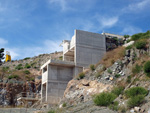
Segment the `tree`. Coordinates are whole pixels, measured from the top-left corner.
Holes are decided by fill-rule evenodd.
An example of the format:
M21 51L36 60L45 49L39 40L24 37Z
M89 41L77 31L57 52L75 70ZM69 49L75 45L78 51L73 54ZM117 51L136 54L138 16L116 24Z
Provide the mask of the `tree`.
M129 35L124 35L124 38L129 38L131 36Z
M2 61L4 58L4 48L1 48L0 51L0 65L2 65Z

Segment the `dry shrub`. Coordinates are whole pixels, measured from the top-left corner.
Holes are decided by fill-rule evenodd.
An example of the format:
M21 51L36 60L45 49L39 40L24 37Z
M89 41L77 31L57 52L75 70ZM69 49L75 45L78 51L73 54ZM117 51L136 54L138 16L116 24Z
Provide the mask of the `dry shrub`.
M107 52L106 53L104 57L103 56L102 60L96 65L103 64L106 68L112 65L112 63L113 63L119 59L122 59L124 57L125 53L125 48L123 47L119 47L111 51Z
M141 58L138 58L132 66L132 67L136 67L136 65L139 65L141 68L142 71L144 69L141 67L144 67L144 64L148 61L150 61L150 59L149 55L144 54L139 57ZM139 74L138 72L137 74Z
M84 69L83 72L84 73L86 74L89 73L90 69L88 68L89 69Z
M123 79L120 81L117 80L116 83L117 86L124 87L127 85L126 81Z

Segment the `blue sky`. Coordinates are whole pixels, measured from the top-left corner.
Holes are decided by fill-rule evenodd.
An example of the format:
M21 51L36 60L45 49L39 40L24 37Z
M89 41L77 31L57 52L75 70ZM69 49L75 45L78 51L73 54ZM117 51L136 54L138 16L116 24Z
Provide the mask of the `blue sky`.
M74 33L74 29L79 29L99 33L106 32L124 35L125 34L129 34L131 35L135 33L141 32L145 32L150 29L150 0L0 0L0 48L4 47L6 51L10 51L13 60L17 59L21 59L27 57L33 57L33 56L45 53L49 53L57 51L61 51L63 49L59 45L63 39L71 39Z

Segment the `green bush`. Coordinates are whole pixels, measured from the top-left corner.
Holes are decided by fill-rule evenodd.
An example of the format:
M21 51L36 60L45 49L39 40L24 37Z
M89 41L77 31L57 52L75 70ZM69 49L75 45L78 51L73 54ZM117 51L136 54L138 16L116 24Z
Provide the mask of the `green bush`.
M135 43L135 47L138 49L145 49L146 48L146 44L147 44L146 40L140 40Z
M136 74L140 72L142 67L137 64L136 65L136 66L132 68L132 73L135 74Z
M118 78L122 75L119 74L116 74L115 77Z
M146 96L148 94L148 90L144 89L146 88L140 87L133 87L125 91L126 98L127 97L129 98L132 97L139 95L143 95Z
M29 70L25 70L24 72L23 70L24 74L30 74L30 71Z
M38 67L34 66L35 69L38 69L36 68Z
M126 113L127 110L125 106L120 106L118 109L118 111L121 111L118 113L122 112L120 113Z
M129 38L131 36L129 35L124 35L124 38Z
M133 46L134 45L130 45L125 48L127 50L132 48Z
M127 83L131 83L131 76L128 76L126 81Z
M148 75L146 76L150 77L150 61L147 61L144 65L144 72Z
M111 38L115 41L118 41L118 38L116 37Z
M117 97L118 95L119 97L120 93L121 95L124 89L124 87L118 86L120 87L116 87L110 92L116 95Z
M18 64L15 68L15 69L19 70L23 69L22 64Z
M104 72L106 69L106 67L104 65L102 69Z
M54 110L50 110L50 111L47 112L49 113L55 113L55 111Z
M107 72L111 74L112 74L112 70L110 69L108 69Z
M132 39L129 39L125 42L129 43L131 40Z
M77 79L79 80L84 78L85 77L85 73L82 72L81 74L80 72Z
M6 67L2 67L3 72L4 71L7 71L9 68L7 65Z
M25 75L26 78L29 79L30 79L30 76L29 75Z
M34 81L36 80L32 77L28 80L33 81Z
M95 69L95 67L92 63L90 66L91 71L94 71Z
M119 102L117 101L113 102L113 103L109 105L109 108L113 110L118 111L118 106Z
M26 57L26 58L23 59L26 60L30 59L30 57Z
M9 77L8 75L8 79L12 79L13 78L11 74Z
M63 56L61 56L60 55L59 60L63 60Z
M15 78L19 78L19 76L17 75L12 75L14 79Z
M27 63L26 62L25 68L31 68L31 66Z
M68 105L65 103L63 103L62 107L66 107Z
M131 108L135 106L139 106L142 102L143 104L144 99L144 95L139 95L132 97L128 100L127 105L130 109Z
M147 33L140 33L132 35L131 39L135 41L141 39L148 39L150 36L150 31L145 32Z
M20 77L17 75L11 75L7 77L9 78L7 79L18 78Z
M32 62L34 63L31 63L32 68L36 63L37 62Z
M135 34L131 36L131 39L135 41L139 39L143 36L143 33L137 33L139 34Z
M109 106L111 103L112 105L112 103L116 97L116 95L112 93L104 92L102 93L101 93L95 96L93 100L95 104L95 105L102 106Z

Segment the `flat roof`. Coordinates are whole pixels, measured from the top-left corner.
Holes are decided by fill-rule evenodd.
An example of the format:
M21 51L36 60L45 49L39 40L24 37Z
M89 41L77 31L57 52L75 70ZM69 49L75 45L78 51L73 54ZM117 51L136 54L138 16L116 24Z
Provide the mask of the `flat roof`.
M55 60L49 59L51 60L48 60L45 64L41 66L41 70L42 69L48 65L49 64L54 65L61 66L74 67L75 65L75 63L73 62L67 61Z

